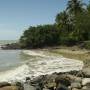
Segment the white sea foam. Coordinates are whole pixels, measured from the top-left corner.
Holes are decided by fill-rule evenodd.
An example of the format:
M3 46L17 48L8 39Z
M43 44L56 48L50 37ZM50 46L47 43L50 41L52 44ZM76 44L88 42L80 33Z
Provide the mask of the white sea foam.
M34 56L38 56L45 57L46 55L45 56L43 51L41 51L35 50L37 51L29 50L25 50L22 52L28 55Z
M22 65L22 66L15 68L15 69L4 72L1 72L0 75L0 82L5 82L5 81L9 82L14 81L21 81L25 79L25 76L26 78L29 74L29 67L26 65Z
M81 61L70 59L59 56L50 55L42 51L33 51L35 50L30 51L26 50L28 51L24 51L24 53L29 55L36 56L40 56L41 58L40 60L38 57L38 60L29 62L14 69L15 70L11 70L4 72L0 73L0 82L5 81L24 81L25 79L25 77L36 77L40 75L49 74L56 72L65 72L75 70L81 70L83 66L83 62Z

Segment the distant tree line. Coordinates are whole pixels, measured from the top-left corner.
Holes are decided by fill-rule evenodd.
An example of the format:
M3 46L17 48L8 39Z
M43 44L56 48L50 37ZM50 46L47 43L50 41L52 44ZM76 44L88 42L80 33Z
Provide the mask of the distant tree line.
M90 41L89 43L90 37L90 2L88 5L82 2L82 0L68 0L67 6L65 10L64 11L57 14L56 16L55 23L52 25L40 25L36 27L32 27L32 26L26 30L24 32L20 39L20 44L22 48L35 48L48 46L65 45L74 45L80 42L87 41L88 41L89 44L87 44L88 48L90 45Z

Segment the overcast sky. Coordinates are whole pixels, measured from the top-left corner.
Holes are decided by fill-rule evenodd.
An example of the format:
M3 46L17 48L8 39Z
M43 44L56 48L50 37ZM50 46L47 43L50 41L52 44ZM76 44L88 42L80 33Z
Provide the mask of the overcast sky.
M34 25L47 24L51 24L55 22L55 18L56 14L65 9L66 5L68 0L0 0L0 39L3 40L12 40L19 39L19 38L22 34L24 30L28 28L30 26ZM88 2L88 0L84 0L84 2Z

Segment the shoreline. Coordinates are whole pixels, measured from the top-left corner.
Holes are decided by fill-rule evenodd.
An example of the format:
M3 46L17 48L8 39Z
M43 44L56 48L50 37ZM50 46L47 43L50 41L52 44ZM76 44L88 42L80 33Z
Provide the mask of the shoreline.
M33 90L55 90L59 88L61 88L58 90L89 90L90 88L89 89L90 85L90 72L89 75L85 74L87 73L81 70L80 71L76 71L62 72L57 73L55 72L51 74L49 74L41 75L32 79L30 77L26 77L25 82L21 82L17 81L18 82L14 82L8 83L10 82L4 82L0 83L0 90L4 90L3 89L6 88L5 90L7 90L8 88L12 88L12 89L10 89L8 90L13 90L14 87L15 88L16 88L18 89L14 89L15 90L30 90L28 89Z
M15 81L14 83L12 82L10 83L12 87L13 83L14 84L16 85L14 85L16 88L17 86L15 83L19 82L21 86L18 86L18 87L19 87L23 88L19 90L27 90L27 86L29 86L29 88L33 88L32 90L34 89L35 90L37 89L37 87L41 89L43 86L43 90L45 89L46 90L52 90L52 88L68 88L64 90L73 90L73 88L76 88L77 90L81 90L86 87L87 89L90 85L88 87L88 83L90 83L90 71L89 73L90 68L87 68L86 64L82 70L65 72L55 72L51 74L40 75L36 77L35 76L32 80L32 78L28 76L24 77L27 78L24 80L26 80L23 84L23 82L16 81L18 82ZM80 57L80 55L82 56L83 54L83 57L85 53L85 55L87 54L89 55L90 54L89 51L85 50L78 49L73 47L74 48L69 49L71 48L65 47L60 47L56 48L56 46L54 49L50 48L46 49L48 48L40 49L30 49L32 50L36 50L38 53L38 50L42 50L46 51L48 50L53 53L59 54L60 56L60 54L64 56L66 58L71 58L72 60L78 58L76 56L78 53ZM55 81L57 77L58 79L56 80L61 81L63 78L64 82L65 83L59 82L59 84ZM41 54L40 55L40 51L37 55L41 56L42 54L43 56L43 57L46 55L43 55L45 53ZM64 84L68 81L70 85L67 86ZM71 56L73 55L77 58L72 57L69 56L71 55ZM85 58L82 59L84 60L80 59L82 60L80 61L85 61ZM39 84L41 83L42 85L40 86ZM36 55L34 52L33 55ZM79 56L78 59L79 60L80 60ZM14 90L18 90L20 89L16 89ZM30 51L28 50L27 50L25 51ZM69 80L66 79L69 78ZM58 85L60 84L61 86ZM4 87L8 87L6 86L5 86ZM44 83L44 87L43 85ZM74 83L74 87L73 85ZM0 89L2 90L4 89L2 89ZM3 87L1 87L0 87L1 88Z
M16 80L20 81L24 81L21 79L23 79L28 76L32 76L33 75L35 77L42 75L49 74L51 74L55 72L59 73L60 72L67 72L71 71L76 70L78 71L82 69L83 65L83 62L81 61L76 60L67 58L65 58L59 55L59 56L54 55L44 50L45 51L41 50L26 50L22 51L22 53L33 56L34 58L34 56L37 57L35 56L40 57L37 59L41 59L37 61L36 64L34 63L31 64L30 63L30 61L26 62L28 63L23 63L25 64L16 68L17 69L7 71L6 74L3 75L2 73L0 77L1 78L0 80L5 81L5 78L7 82L9 80L14 81L18 81ZM29 66L30 65L33 65L34 64L35 64L35 66L33 66L38 68L32 68L32 71ZM33 74L29 75L29 72L30 74L33 70Z

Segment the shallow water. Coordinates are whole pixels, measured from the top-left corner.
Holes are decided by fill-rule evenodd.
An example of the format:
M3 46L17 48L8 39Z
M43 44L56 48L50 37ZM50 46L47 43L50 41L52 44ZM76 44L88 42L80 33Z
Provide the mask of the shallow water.
M35 77L40 75L49 74L56 72L65 72L73 70L81 70L83 66L83 62L76 60L69 59L62 57L62 56L51 53L49 51L43 50L21 50L23 51L19 50L0 50L0 82L5 81L25 81L25 77Z
M24 63L24 60L25 62L28 58L28 56L27 56L20 51L21 50L0 50L0 72L3 71L9 70L18 66Z

